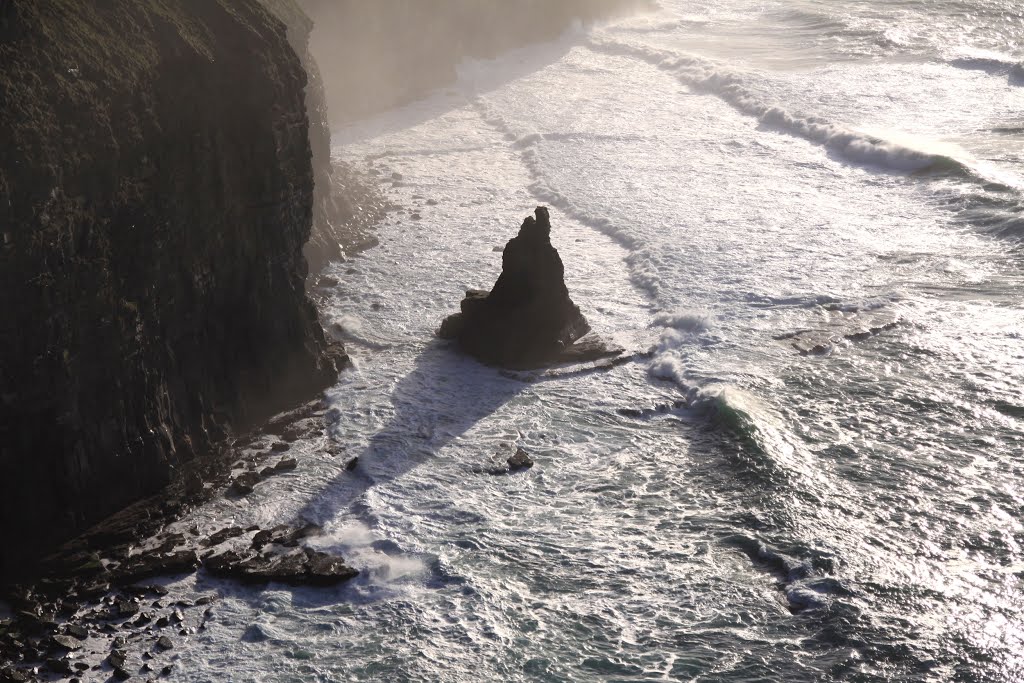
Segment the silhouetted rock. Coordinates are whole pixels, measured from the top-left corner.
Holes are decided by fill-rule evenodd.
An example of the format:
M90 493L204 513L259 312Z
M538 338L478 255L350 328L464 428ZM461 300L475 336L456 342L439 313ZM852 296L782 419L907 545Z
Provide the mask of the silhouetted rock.
M485 363L516 369L532 368L572 360L589 360L616 354L598 342L584 349L575 349L566 355L574 343L590 331L589 325L577 306L571 301L564 279L564 267L557 250L551 245L549 211L544 207L537 207L535 217L527 217L517 236L508 242L503 250L501 274L491 291L469 290L461 303L461 312L445 318L438 333L443 338L456 339L464 350Z
M534 462L523 448L518 448L515 454L507 459L509 470L512 472L533 467Z

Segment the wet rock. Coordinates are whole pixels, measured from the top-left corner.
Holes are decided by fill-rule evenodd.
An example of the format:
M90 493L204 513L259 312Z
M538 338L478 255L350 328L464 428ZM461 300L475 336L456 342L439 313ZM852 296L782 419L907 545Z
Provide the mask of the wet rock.
M297 460L294 458L284 458L275 464L273 468L275 472L282 472L294 470L297 468Z
M509 467L509 471L513 472L533 467L534 462L523 448L518 448L515 454L508 458L507 461Z
M153 613L144 612L131 622L131 625L136 628L145 626L152 622L153 618Z
M359 457L355 456L348 460L345 464L345 471L353 471L358 465L359 461Z
M0 683L28 683L31 679L30 675L26 672L12 667L10 667L0 670Z
M236 526L224 528L216 532L202 542L202 546L209 547L218 545L226 541L242 535L245 533L243 529Z
M391 179L394 181L401 181L405 178L402 174L397 172L393 172L391 175Z
M358 571L346 565L341 558L328 555L321 552L314 552L308 555L308 563L309 585L332 585L353 578L358 575Z
M438 201L434 199L431 198L426 200L426 204L429 206L434 206L438 205Z
M276 582L292 585L312 585L321 586L332 585L352 578L359 573L345 564L342 558L309 549L295 549L282 554L257 555L253 552L239 553L228 551L208 560L205 566L212 574L253 584Z
M233 479L231 489L235 494L243 496L253 492L254 488L261 480L260 474L254 472L244 472Z
M156 647L162 651L169 650L173 648L173 644L171 640L165 636L161 636L156 643Z
M139 613L140 608L138 603L133 601L122 599L118 599L114 604L118 616L123 617L130 617Z
M564 265L550 241L550 221L547 207L537 207L535 214L524 221L517 236L506 244L502 258L502 272L491 291L470 290L461 303L461 312L445 318L438 333L441 337L457 340L462 349L485 363L516 369L533 368L560 362L565 351L590 331L589 324L571 299L564 281Z
M64 659L47 659L45 665L48 670L58 674L69 675L73 675L75 671L68 660Z
M417 212L415 212L411 214L410 218L413 220L421 220L422 218L421 214Z
M119 584L132 583L158 576L170 575L193 572L199 565L199 560L195 550L186 549L162 555L149 554L133 556L125 566L118 568L114 574L114 578Z
M62 649L72 651L79 649L83 646L80 640L71 636L63 635L56 635L51 638L52 646L56 649Z
M126 680L130 678L131 674L127 667L127 654L123 651L117 650L109 654L106 661L112 667L115 677L119 680Z
M283 452L289 450L290 446L288 443L282 442L275 442L271 447L271 452Z

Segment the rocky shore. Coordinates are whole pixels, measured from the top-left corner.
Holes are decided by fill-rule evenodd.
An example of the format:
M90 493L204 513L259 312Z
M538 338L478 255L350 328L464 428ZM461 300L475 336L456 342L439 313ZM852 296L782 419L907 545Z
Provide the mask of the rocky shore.
M174 656L175 643L204 631L210 621L218 619L217 592L198 598L178 594L177 581L191 574L255 585L328 586L346 582L359 574L342 557L310 546L321 533L320 528L301 520L269 527L228 525L206 533L177 517L192 507L219 496L242 497L269 477L283 475L303 466L289 451L293 442L322 435L332 417L325 402L315 401L279 416L259 429L223 448L218 458L196 461L182 481L154 497L135 504L94 527L46 559L40 574L3 586L0 599L12 608L9 616L0 615L0 682L47 679L125 680L135 676L153 677L172 673L180 664ZM252 482L239 489L239 480Z

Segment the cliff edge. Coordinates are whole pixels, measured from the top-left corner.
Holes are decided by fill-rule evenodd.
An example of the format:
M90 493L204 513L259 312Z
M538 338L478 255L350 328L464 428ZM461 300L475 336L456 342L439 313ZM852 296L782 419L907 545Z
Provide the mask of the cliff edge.
M0 516L6 531L0 563L42 549L166 484L177 466L208 451L217 440L331 384L341 357L327 347L315 310L302 289L307 269L302 250L310 235L314 185L304 91L306 75L285 34L285 27L255 0L112 0L102 3L50 0L44 3L0 3L0 311Z

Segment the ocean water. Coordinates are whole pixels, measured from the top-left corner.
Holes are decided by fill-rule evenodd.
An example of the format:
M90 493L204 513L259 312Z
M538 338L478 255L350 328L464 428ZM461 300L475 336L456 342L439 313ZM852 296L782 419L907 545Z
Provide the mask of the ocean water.
M356 364L328 394L334 408L329 433L297 443L300 469L264 483L248 498L211 503L181 524L317 522L326 532L309 543L343 553L363 574L339 589L242 588L201 574L170 584L180 594L219 592L208 628L176 645L176 681L1024 681L1024 276L1024 8L1012 0L663 0L657 12L572 31L557 42L462 66L458 83L419 102L335 132L336 155L399 180L388 192L404 209L380 226L380 246L332 269L340 285L318 293L325 320L345 341ZM642 355L618 367L511 373L480 366L432 335L468 288L488 288L500 271L500 248L541 203L552 208L553 239L566 265L568 288L598 334ZM510 477L485 474L518 446L533 454L535 468Z

